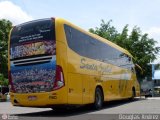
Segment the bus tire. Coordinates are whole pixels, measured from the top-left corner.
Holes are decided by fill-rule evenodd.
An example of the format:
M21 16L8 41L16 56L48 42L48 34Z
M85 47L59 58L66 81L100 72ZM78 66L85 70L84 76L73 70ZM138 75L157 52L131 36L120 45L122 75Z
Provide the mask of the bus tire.
M134 100L134 99L136 96L136 92L134 86L132 89L132 95L130 99L130 100Z
M99 88L101 87L97 87L95 91L95 97L94 104L94 108L97 110L102 108L103 104L103 94L101 89Z

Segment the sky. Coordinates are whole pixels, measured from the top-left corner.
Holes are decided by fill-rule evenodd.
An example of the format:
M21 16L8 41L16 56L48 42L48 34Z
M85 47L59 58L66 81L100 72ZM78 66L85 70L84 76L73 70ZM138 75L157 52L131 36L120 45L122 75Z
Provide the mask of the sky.
M154 79L160 79L160 70L156 70L154 73Z
M0 19L4 18L9 20L15 25L28 21L36 19L52 17L59 17L63 18L84 29L87 30L91 28L99 27L100 24L102 19L106 21L112 20L111 24L117 28L120 33L121 31L126 24L129 24L129 28L130 30L135 26L136 26L140 27L143 32L144 33L148 33L150 38L152 38L158 42L157 46L160 46L160 14L159 16L160 10L160 0L0 0ZM158 57L159 58L156 62L160 63L160 55L156 57Z

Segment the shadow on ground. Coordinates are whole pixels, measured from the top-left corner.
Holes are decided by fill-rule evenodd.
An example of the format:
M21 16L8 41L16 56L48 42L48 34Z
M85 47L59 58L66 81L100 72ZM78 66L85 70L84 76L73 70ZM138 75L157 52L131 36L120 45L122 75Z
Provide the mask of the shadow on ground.
M95 112L97 111L93 109L92 105L85 105L87 106L77 107L79 108L70 109L59 111L55 111L51 109L51 110L44 111L38 112L29 113L21 114L15 114L16 116L23 117L65 117L74 116L86 114L93 112ZM118 107L122 105L129 104L133 102L137 102L141 100L145 100L141 98L140 100L139 98L137 99L130 101L132 100L121 100L117 101L105 102L103 107L102 110L105 109L111 108Z

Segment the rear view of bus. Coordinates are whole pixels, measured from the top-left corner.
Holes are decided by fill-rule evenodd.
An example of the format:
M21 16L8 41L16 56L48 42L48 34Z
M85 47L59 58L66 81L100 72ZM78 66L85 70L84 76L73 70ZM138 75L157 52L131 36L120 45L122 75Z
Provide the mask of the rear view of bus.
M57 97L57 93L53 91L55 91L60 88L63 88L64 84L64 78L62 69L58 64L57 66L56 55L56 40L55 25L55 21L54 17L49 19L45 19L37 20L18 25L18 26L13 27L13 28L10 34L9 45L9 77L11 89L11 101L13 105L24 106L44 106L51 105L55 103L59 104L58 103L57 101L62 102Z

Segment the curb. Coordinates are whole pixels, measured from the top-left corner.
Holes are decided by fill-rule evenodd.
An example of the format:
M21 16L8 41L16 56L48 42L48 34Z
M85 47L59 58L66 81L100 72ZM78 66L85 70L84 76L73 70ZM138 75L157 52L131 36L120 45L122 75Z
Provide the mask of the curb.
M145 99L152 100L160 100L160 97L149 97L151 98L147 98Z

